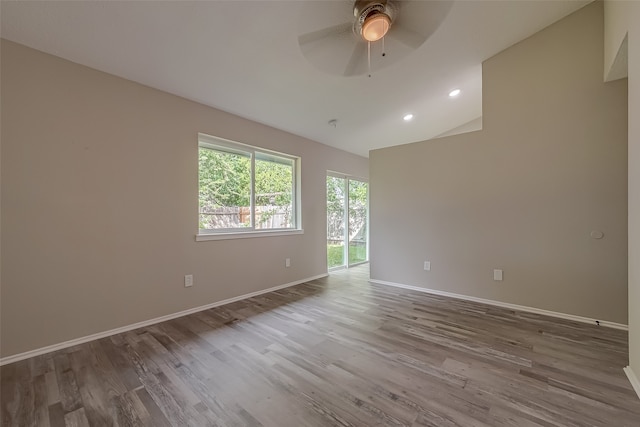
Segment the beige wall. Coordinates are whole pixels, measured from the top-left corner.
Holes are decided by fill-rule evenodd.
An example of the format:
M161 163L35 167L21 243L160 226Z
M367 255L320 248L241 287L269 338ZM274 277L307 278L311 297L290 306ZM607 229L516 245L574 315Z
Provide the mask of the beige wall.
M367 178L368 160L162 92L2 40L2 242L2 356L7 356L279 285L326 273L325 175L328 169ZM200 132L301 156L303 235L205 242L194 242L197 226L197 136ZM183 285L183 275L194 274L195 286L186 290ZM292 267L284 268L284 258L291 257Z
M628 52L629 56L629 117L633 118L629 122L629 234L629 333L630 365L638 380L640 380L640 119L640 67L640 2L633 2L630 12L630 21L634 24L629 26Z
M370 157L371 215L371 278L627 324L627 80L603 83L603 4L597 1L483 63L483 131L372 151ZM504 282L493 282L493 268L504 269ZM592 231L602 231L606 237L598 241L589 237ZM424 260L431 261L431 272L423 271Z

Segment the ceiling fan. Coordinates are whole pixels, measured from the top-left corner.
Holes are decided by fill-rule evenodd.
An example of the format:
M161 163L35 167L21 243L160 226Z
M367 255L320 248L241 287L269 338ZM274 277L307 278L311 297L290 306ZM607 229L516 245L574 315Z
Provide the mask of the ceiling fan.
M336 2L304 2L302 21L304 30L310 29L310 22L321 26L317 30L305 32L298 37L299 46L306 59L322 71L341 76L355 76L368 74L396 62L421 46L436 30L445 18L454 1L361 0Z

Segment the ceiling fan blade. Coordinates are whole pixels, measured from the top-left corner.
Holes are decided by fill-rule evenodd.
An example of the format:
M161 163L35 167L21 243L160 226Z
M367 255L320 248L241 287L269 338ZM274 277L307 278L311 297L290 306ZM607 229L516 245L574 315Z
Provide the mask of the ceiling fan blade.
M438 29L449 13L453 5L454 1L407 1L403 0L396 3L399 8L398 15L393 24L389 32L389 37L394 37L399 42L412 49L417 49Z
M343 76L353 76L359 74L358 71L366 56L367 44L363 42L359 42L355 44L355 45L351 56L344 71Z
M398 25L392 27L388 33L388 37L392 38L409 47L413 49L416 49L422 45L425 41L427 37L415 31L408 29L402 25Z
M298 41L300 46L322 39L326 37L332 36L344 33L351 30L353 25L350 21L342 24L336 25L319 30L307 33L299 36Z

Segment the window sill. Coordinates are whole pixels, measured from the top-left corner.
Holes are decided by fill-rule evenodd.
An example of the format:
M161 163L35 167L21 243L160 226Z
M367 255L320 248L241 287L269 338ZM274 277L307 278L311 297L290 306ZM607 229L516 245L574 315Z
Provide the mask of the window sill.
M195 236L195 241L229 240L234 239L256 238L263 237L272 237L304 234L304 229L293 229L291 230L283 230L261 231L239 232L217 233L200 233Z

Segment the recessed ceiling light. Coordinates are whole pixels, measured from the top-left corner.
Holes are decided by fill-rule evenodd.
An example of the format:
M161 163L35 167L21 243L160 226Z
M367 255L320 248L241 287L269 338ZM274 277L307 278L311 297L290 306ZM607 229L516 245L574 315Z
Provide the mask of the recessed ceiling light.
M406 121L409 121L413 119L413 114L407 114L402 118Z
M454 89L449 93L449 97L454 97L458 96L461 92L461 90L459 89Z

